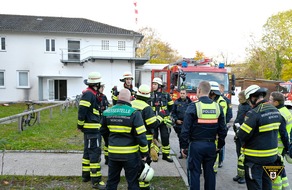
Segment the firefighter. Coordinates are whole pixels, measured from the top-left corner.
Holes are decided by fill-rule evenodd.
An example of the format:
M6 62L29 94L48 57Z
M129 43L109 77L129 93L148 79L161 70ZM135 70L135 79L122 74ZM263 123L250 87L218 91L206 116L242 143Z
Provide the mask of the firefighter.
M125 73L124 71L123 78L119 80L122 82L123 82L123 87L121 89L125 88L129 90L130 90L131 94L131 100L134 100L135 99L136 91L133 86L132 83L134 78L133 77L132 73L128 71L126 71ZM117 86L114 86L111 91L112 93L112 99L113 105L115 105L118 99L119 90Z
M100 106L101 100L99 94L99 90L101 81L101 77L100 73L96 72L91 72L88 76L87 85L88 83L88 88L84 90L79 104L77 128L84 133L84 149L82 163L82 181L87 182L91 180L92 186L94 188L101 189L105 189L105 184L102 180L101 168L100 164L101 158L101 150L100 143L101 145L100 122Z
M290 134L292 125L292 115L290 111L284 106L285 99L284 95L280 92L273 92L270 94L269 101L269 102L277 108L280 112L284 119L286 123L286 128L288 135ZM285 168L283 168L281 175L277 177L272 186L274 190L290 189L289 182L286 173ZM287 153L284 150L283 141L282 143L281 137L279 132L278 134L278 150L281 155L283 156Z
M181 151L181 146L180 137L181 129L183 124L183 120L185 113L186 110L188 106L192 101L191 100L187 95L187 92L184 86L180 88L180 98L179 98L174 102L173 109L171 115L174 121L174 125L173 127L176 133L179 140L179 145ZM181 152L179 158L180 159L182 159L183 158Z
M257 85L250 85L245 91L245 96L249 103L251 104L252 108L247 114L244 123L240 127L237 135L243 144L242 153L245 159L244 164L245 177L247 188L251 190L259 189L264 190L272 190L272 181L269 175L264 170L263 166L283 165L281 157L278 154L278 132L280 132L285 151L288 151L289 144L287 131L286 130L286 125L279 111L272 105L268 103L264 98L267 92L267 88L261 88Z
M146 102L149 102L151 89L149 85L142 84L139 88L136 95L136 99L131 102L133 108L134 108L140 111L147 131L146 134L148 145L149 150L150 150L153 138L154 130L158 125L160 122L156 117L156 116L150 105ZM150 190L150 183L148 182L140 181L139 183L140 189ZM148 156L146 162L149 166L151 164L151 160L150 156ZM163 119L160 116L161 120Z
M224 114L225 118L225 124L226 122L227 115L228 109L228 105L226 101L222 96L219 88L219 84L218 83L214 81L210 81L211 89L209 96L212 100L218 103L223 109ZM217 172L217 168L219 167L220 168L223 166L224 154L225 145L220 151L218 155L218 157L215 163L214 168L215 172Z
M251 108L251 107L248 103L245 97L244 90L240 92L239 91L238 97L239 103L236 117L234 121L233 128L233 129L235 133L234 140L236 146L237 160L241 154L241 150L242 144L240 140L237 136L237 132L240 126L244 121L246 114ZM238 182L240 184L245 184L245 177L243 176L241 177L237 174L234 178L233 176L233 180Z
M170 147L169 138L172 125L172 122L170 118L170 114L172 110L173 103L174 103L171 98L170 95L162 90L164 86L161 79L159 78L154 78L152 82L152 87L153 91L151 93L150 105L154 111L156 115L156 116L160 116L163 118L163 122L161 122L159 126L155 129L154 134L154 140L158 140L159 133L160 133L162 148L162 159L167 161L168 162L173 162L173 160L170 155ZM159 153L159 149L157 149L158 151L158 155ZM156 145L154 144L154 146L158 146Z
M208 97L211 87L209 81L201 81L197 89L198 101L191 103L186 110L181 133L181 142L182 149L181 151L184 158L187 158L189 189L194 190L200 190L200 182L201 166L203 166L205 183L204 189L215 190L216 186L216 176L213 167L216 157L217 152L224 146L227 132L223 110L221 106ZM218 144L216 147L215 141L218 136Z
M105 87L105 83L103 82L101 82L101 85L99 89L100 95L102 99L101 101L101 105L100 110L102 114L103 112L103 111L107 109L109 105L109 103L106 95L104 94L103 93ZM103 140L104 144L103 149L104 153L105 165L108 165L108 142L107 142Z
M109 109L105 110L103 114L101 132L105 140L108 140L109 163L108 164L108 179L106 187L107 190L116 190L118 186L120 179L120 174L122 169L126 170L125 171L125 175L128 185L128 189L139 190L139 182L138 180L141 169L142 162L141 160L145 161L148 156L148 144L146 136L146 128L145 128L141 113L135 109L131 107L131 92L126 89L122 89L119 94L117 104Z
M222 97L223 97L227 104L226 119L226 123L229 123L233 116L232 107L231 100L227 97L225 96L224 92L224 88L225 88L224 84L219 84L219 89Z

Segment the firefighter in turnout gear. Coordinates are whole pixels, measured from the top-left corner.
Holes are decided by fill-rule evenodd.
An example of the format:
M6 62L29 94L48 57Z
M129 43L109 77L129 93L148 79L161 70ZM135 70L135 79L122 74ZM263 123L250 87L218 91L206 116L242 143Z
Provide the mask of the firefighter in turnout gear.
M139 88L136 95L136 99L131 102L133 108L134 108L140 111L147 131L146 134L148 145L149 150L150 150L153 138L154 131L157 127L159 123L160 123L151 107L147 102L149 101L150 97L151 88L148 85L142 84ZM140 181L139 183L140 189L150 190L150 183L148 182ZM150 155L149 157L148 155L146 162L149 166L150 165L151 161Z
M264 170L263 166L267 166L282 165L281 159L278 153L278 132L280 133L285 152L288 150L289 143L288 136L286 129L286 124L277 108L267 102L264 98L267 92L267 89L261 88L257 85L250 85L245 91L245 96L249 103L251 104L252 108L246 115L245 121L240 127L237 135L243 145L242 152L245 158L244 163L245 176L247 188L250 190L272 190L272 181L269 176Z
M101 85L99 90L101 98L102 98L100 110L102 114L108 107L109 105L109 103L106 95L104 94L103 93L105 86L104 82L101 82ZM108 163L108 146L107 142L104 141L103 152L104 150L105 165L109 164Z
M102 118L101 125L102 123L101 132L106 142L108 140L108 150L109 154L108 156L109 160L108 167L108 179L106 189L109 190L116 190L118 186L120 179L120 174L123 168L125 171L125 175L128 185L128 189L139 190L139 178L142 166L144 166L144 162L148 156L148 144L146 136L146 128L145 128L141 113L132 107L131 106L131 95L130 91L126 89L122 89L119 94L117 104L114 106L104 111Z
M91 72L88 76L87 85L88 83L88 88L84 90L79 104L77 128L84 133L84 149L82 163L82 178L83 182L87 182L91 180L93 188L101 189L105 189L105 184L102 180L101 168L100 164L101 158L101 148L100 119L101 119L100 112L100 108L101 98L99 95L99 91L101 81L101 77L100 73L96 72Z
M201 166L203 170L205 182L204 189L209 190L216 190L216 176L213 168L217 153L224 145L227 132L224 115L222 108L219 104L215 102L208 97L211 87L209 81L201 81L197 89L198 101L190 103L186 111L182 126L181 137L182 154L185 159L187 157L188 176L189 186L191 190L200 190L200 184ZM218 144L216 147L215 141L218 137Z
M125 73L124 71L123 78L119 80L122 82L123 82L123 87L121 89L125 88L129 90L131 93L131 100L134 100L135 99L136 91L133 86L132 83L134 78L133 77L132 73L128 71L126 71ZM113 104L114 106L117 102L120 88L119 90L117 86L114 86L111 91L112 93L112 98Z
M152 86L153 92L151 92L151 94L150 105L158 118L162 117L163 121L160 124L155 130L154 135L154 139L158 140L159 136L159 132L160 134L162 147L162 159L167 161L169 162L173 162L173 161L170 155L170 147L169 138L172 125L172 121L170 117L170 114L172 110L172 107L174 103L169 94L165 92L162 91L163 87L162 80L159 78L154 78L152 82ZM159 151L159 147L155 147L157 148L155 149ZM157 145L153 143L152 146L157 146Z
M280 112L284 119L286 123L286 128L288 135L290 134L292 125L292 115L291 113L284 104L285 100L285 99L284 95L280 92L273 92L270 94L269 101L269 102L277 108ZM283 168L283 169L280 176L278 176L272 185L273 190L290 190L289 182L286 173L285 168ZM283 142L282 142L280 133L278 133L278 152L283 156L288 153L285 150L284 152L284 147Z
M212 100L220 105L223 109L225 120L225 124L226 122L226 118L228 107L228 105L226 101L222 96L220 90L219 85L218 83L214 81L210 81L211 89L209 96ZM216 173L217 172L219 166L220 168L223 166L224 154L225 145L220 151L218 154L216 161L214 165L214 169Z

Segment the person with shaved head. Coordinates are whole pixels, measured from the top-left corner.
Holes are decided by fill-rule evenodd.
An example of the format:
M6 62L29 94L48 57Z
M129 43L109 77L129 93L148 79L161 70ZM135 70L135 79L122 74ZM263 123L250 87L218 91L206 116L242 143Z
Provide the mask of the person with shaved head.
M101 124L101 133L108 144L108 179L106 189L110 190L117 189L120 178L121 169L125 169L125 175L128 185L128 189L139 189L139 185L138 176L141 169L143 162L140 160L146 161L147 156L149 156L148 151L148 142L146 136L146 128L145 128L141 113L137 110L131 107L131 92L127 89L123 89L119 92L117 104L112 107L107 109L103 113Z

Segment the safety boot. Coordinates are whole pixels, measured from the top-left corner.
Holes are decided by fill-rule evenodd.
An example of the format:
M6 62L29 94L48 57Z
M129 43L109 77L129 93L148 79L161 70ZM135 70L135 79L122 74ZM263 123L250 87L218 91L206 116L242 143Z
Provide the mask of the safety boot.
M92 185L92 188L101 190L105 190L106 189L106 185L103 181L99 181L101 182L98 182Z
M162 159L167 161L168 162L173 162L173 160L170 155L163 154L163 155Z

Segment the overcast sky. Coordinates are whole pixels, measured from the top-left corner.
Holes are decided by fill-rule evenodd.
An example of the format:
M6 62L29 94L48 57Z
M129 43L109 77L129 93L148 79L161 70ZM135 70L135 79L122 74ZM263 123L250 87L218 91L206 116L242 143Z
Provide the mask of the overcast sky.
M136 0L138 6L134 6L135 0L51 0L3 0L0 5L0 14L7 14L31 15L42 16L56 16L85 18L111 25L123 28L137 31L141 27L150 27L154 29L160 34L161 40L169 43L173 49L177 50L182 57L194 57L196 51L204 52L205 56L213 57L222 53L228 56L230 61L244 60L245 54L245 49L248 45L249 37L252 34L259 37L263 26L269 17L280 12L292 9L292 0L178 0ZM135 15L135 9L139 11ZM135 24L135 18L139 20Z

